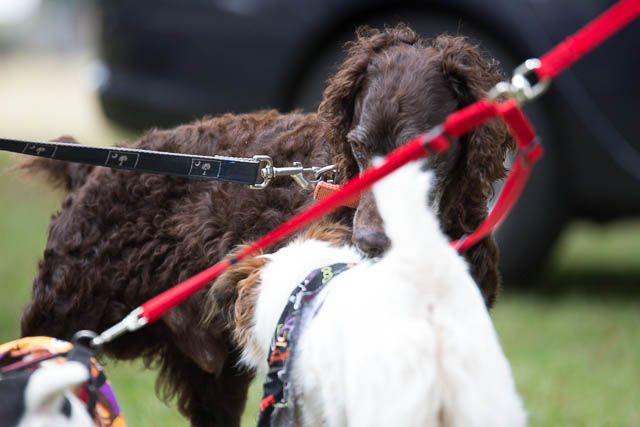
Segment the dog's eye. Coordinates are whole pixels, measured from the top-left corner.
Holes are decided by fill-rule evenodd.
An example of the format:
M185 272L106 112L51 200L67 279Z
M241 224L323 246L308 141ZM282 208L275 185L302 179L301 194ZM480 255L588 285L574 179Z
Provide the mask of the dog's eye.
M352 145L351 148L355 159L359 166L363 166L366 160L366 156L363 151L357 148Z
M362 127L358 126L348 133L347 139L350 144L351 151L356 161L361 168L363 168L367 159L367 157L365 153L366 151L363 146L363 142L365 139L365 133Z

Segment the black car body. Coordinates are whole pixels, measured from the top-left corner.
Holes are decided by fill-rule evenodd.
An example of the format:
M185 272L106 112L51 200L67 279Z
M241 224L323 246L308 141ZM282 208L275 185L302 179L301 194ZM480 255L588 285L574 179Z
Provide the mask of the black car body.
M500 59L507 74L524 59L540 56L614 3L606 0L566 0L555 2L544 0L431 0L427 1L339 0L312 1L274 0L102 0L100 4L101 33L99 38L102 68L99 90L103 107L109 118L132 127L167 126L204 115L275 108L285 111L297 108L315 110L326 80L342 56L342 43L352 38L356 27L363 24L378 26L406 22L427 38L443 31L467 35L479 41L486 50ZM546 152L516 208L496 233L501 249L502 270L507 279L522 279L538 268L565 223L573 216L604 220L640 214L640 144L635 125L640 116L640 83L636 77L640 66L640 21L635 21L555 80L546 96L525 108L542 138Z

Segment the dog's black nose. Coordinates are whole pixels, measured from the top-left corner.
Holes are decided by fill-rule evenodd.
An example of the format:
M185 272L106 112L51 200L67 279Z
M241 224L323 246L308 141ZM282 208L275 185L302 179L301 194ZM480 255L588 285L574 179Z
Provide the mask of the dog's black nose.
M377 232L361 233L355 232L352 239L355 245L367 255L373 257L381 256L390 246L390 242L388 238L385 234Z

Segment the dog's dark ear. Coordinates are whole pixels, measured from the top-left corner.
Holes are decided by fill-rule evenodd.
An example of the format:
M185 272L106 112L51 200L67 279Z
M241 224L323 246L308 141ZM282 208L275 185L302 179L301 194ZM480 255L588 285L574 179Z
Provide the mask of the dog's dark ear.
M346 138L347 133L351 130L356 98L366 79L366 75L369 64L374 55L391 46L401 44L413 44L418 41L418 37L411 29L404 25L398 25L397 27L386 29L382 31L361 26L356 32L357 40L347 43L348 50L346 59L336 74L330 79L329 84L323 94L323 99L318 110L319 117L326 123L326 140L332 147L337 156L336 161L341 179L355 176L358 172L358 168Z
M493 194L493 182L505 176L504 159L508 150L513 146L513 142L504 125L499 121L495 120L477 128L460 139L461 151L460 163L451 177L443 197L447 203L441 208L446 210L440 215L458 224L450 224L456 234L467 233L475 229L486 215L488 201ZM469 43L466 38L443 35L434 39L433 45L441 53L442 70L444 77L458 101L458 107L463 108L476 101L486 97L488 90L503 78L496 61L484 56L477 47Z
M444 76L462 105L465 106L479 99L486 97L488 91L498 82L504 79L504 75L500 70L498 62L482 52L478 46L471 43L466 37L460 36L440 35L433 40L433 47L441 54L442 70Z
M261 271L268 261L266 257L257 256L242 260L228 268L214 283L209 290L206 303L207 307L206 314L203 320L205 328L226 329L232 342L232 348L245 347L250 336L249 330L253 323L254 312Z
M498 61L483 53L478 46L471 43L466 37L442 35L433 40L434 47L441 53L442 69L444 77L458 101L458 108L463 108L480 99L486 98L489 90L500 81L505 80L505 76L500 70ZM505 170L503 166L504 158L508 150L514 148L514 142L501 121L491 121L465 137L463 142L466 153L466 160L471 173L476 172L475 182L479 177L484 190L480 193L485 197L490 196L492 184L495 180L503 178L505 174Z
M474 231L487 215L487 203L493 195L493 183L507 174L504 165L505 155L514 146L513 141L504 124L498 120L493 120L460 138L461 152L459 163L450 177L441 200L440 215L445 231L453 238L457 238L464 234ZM441 54L442 72L461 108L487 96L487 92L498 82L504 79L497 61L484 55L477 46L471 44L466 38L443 35L434 39L433 45ZM497 247L490 236L465 255L474 269L483 266L481 271L473 272L489 306L494 301L499 284L497 268Z

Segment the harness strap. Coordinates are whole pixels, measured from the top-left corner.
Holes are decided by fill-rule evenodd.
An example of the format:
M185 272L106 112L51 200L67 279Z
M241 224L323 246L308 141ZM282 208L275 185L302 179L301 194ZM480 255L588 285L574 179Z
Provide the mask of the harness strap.
M4 138L0 138L0 150L64 161L149 173L238 183L248 185L256 185L259 178L261 161L249 158L240 158L221 156L204 156L136 149L131 148L101 147L59 142L41 142Z
M269 369L264 382L264 395L261 402L258 423L258 427L283 426L295 426L293 402L294 398L292 384L292 362L300 335L301 322L308 320L314 316L324 300L321 296L325 296L328 290L327 285L333 278L350 268L353 264L338 263L312 271L292 292L279 320L271 342L270 352L267 359Z
M329 183L324 181L321 181L316 184L313 196L314 200L319 201L324 200L332 194L341 189L340 185L334 184ZM352 198L343 202L343 206L355 209L358 207L360 200L360 195L354 195Z

